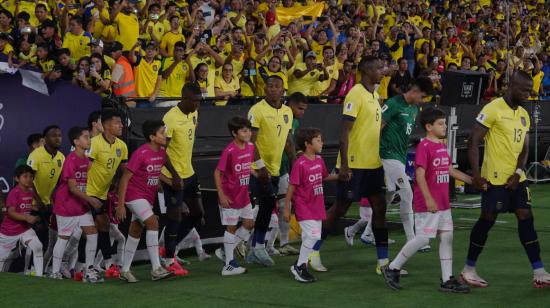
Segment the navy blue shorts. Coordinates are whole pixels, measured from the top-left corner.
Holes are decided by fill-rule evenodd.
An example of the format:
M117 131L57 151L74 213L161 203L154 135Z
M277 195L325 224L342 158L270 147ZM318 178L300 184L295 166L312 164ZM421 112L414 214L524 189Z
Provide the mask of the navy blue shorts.
M183 190L177 191L171 186L163 182L161 183L163 188L165 201L165 206L168 208L177 207L181 207L185 198L200 198L201 194L200 190L200 186L196 173L190 177L183 180Z
M255 176L251 175L250 178L250 183L249 187L252 197L257 199L261 198L270 197L276 197L278 192L279 180L279 176L271 176L270 181L263 183L258 180Z
M97 209L91 206L90 205L90 210L94 218L98 215L100 215L106 213L107 213L107 209L108 203L107 205L107 200L103 200L99 198L95 197L92 197L100 201L102 204L101 208Z
M504 185L496 186L490 186L486 191L481 194L482 199L481 200L482 211L494 213L498 213L513 212L517 209L531 209L531 199L527 181L525 181L520 183L515 190L506 189Z
M385 180L383 167L375 169L351 169L352 177L349 182L337 181L337 192L336 194L337 200L356 201L356 202L363 198L382 193L385 193L386 189L385 184Z

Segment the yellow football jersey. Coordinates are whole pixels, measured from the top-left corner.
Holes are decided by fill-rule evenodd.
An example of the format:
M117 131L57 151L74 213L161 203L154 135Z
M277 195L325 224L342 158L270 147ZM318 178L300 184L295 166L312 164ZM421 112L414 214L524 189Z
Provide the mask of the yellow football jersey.
M160 45L160 49L166 52L167 52L170 57L173 57L174 47L177 42L182 41L180 42L185 42L185 37L182 33L175 34L170 31L165 33L161 40Z
M165 115L163 119L166 126L166 133L170 141L166 151L172 165L182 179L189 178L195 173L192 164L192 154L195 137L195 133L198 122L198 111L185 115L179 107L175 106L170 109ZM162 173L169 178L173 177L166 167L163 166Z
M181 60L174 69L171 74L167 78L162 80L160 89L159 96L164 97L181 97L181 92L184 85L189 75L189 68L187 63ZM174 58L172 57L170 58L165 58L162 64L161 72L167 70L174 62Z
M88 172L87 183L87 194L102 200L106 200L110 186L120 164L125 163L128 159L128 151L127 146L122 140L117 138L113 144L109 143L102 134L91 138L91 147L87 154L92 161L91 167Z
M483 162L481 172L481 176L485 178L493 185L504 185L510 176L514 174L517 167L517 161L518 157L522 151L527 133L530 127L530 118L528 113L523 107L519 107L515 110L508 105L503 98L498 98L485 105L479 114L476 119L478 123L488 129L485 139L485 149ZM523 181L526 179L523 173L519 181Z
M154 91L161 67L161 61L154 59L150 63L145 60L145 58L142 58L138 65L134 67L134 75L135 79L136 91L138 97L149 97Z
M47 152L43 145L33 151L28 157L27 164L35 171L34 184L41 201L46 205L51 204L51 196L53 191L57 184L65 158L65 157L59 150L54 157Z
M114 21L117 31L115 39L120 42L123 46L124 51L130 50L136 43L138 39L139 35L139 22L136 15L132 14L130 15L126 15L120 12L116 17Z
M62 47L69 49L71 54L70 56L74 61L78 61L82 57L90 55L90 49L89 44L92 40L92 36L88 33L84 31L79 35L74 35L70 32L67 32L64 37Z
M217 88L224 92L233 91L239 91L240 87L239 79L233 77L229 83L224 80L221 76L217 76L215 82L215 88ZM224 106L227 104L227 100L223 100L221 101L216 101L215 105L220 106Z
M293 74L289 81L289 95L296 92L300 92L307 96L311 95L316 83L317 83L321 74L319 70L315 69L300 78L296 78ZM296 69L303 71L307 69L305 63L301 63L296 65Z
M379 96L377 92L372 93L365 89L362 84L356 84L346 96L343 106L343 117L355 120L349 134L348 151L348 164L349 168L358 169L375 169L381 167L381 163L379 154L380 142L381 118L381 107L379 103ZM340 158L339 153L337 165L339 166Z
M261 158L264 162L267 169L272 176L279 176L282 156L288 135L292 128L293 114L290 108L283 104L280 109L276 109L263 100L251 107L248 113L248 116L253 128L259 129L256 141L256 145ZM255 163L252 168L257 169Z

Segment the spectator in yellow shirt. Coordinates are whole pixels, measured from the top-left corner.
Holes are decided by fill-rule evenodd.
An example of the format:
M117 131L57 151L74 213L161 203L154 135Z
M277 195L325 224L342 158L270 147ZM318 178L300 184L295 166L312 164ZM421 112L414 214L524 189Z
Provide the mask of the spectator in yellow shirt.
M114 4L112 8L111 15L111 19L114 23L116 27L117 31L116 35L115 40L119 42L123 45L123 51L127 51L131 49L136 43L138 39L139 35L139 23L136 15L134 14L135 4L126 0L124 0L119 4Z
M172 57L174 52L174 45L178 42L185 42L185 37L180 32L180 21L179 16L175 15L170 17L170 31L165 33L161 40L160 47L160 52L163 57Z
M68 31L65 34L62 47L70 50L71 56L71 60L75 62L85 56L90 56L90 49L88 46L92 41L93 39L91 35L83 29L83 23L81 18L77 16L74 16L70 19Z
M225 63L222 67L222 72L221 76L217 76L214 84L215 90L215 95L219 97L224 97L224 100L218 101L215 104L218 106L225 106L231 98L236 97L240 92L240 88L239 79L235 77L233 70L233 65L230 63Z

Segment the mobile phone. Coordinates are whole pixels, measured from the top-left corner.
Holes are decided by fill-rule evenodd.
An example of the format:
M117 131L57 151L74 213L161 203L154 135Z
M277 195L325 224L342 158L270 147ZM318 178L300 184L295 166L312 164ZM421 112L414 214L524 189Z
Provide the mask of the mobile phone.
M249 76L256 76L256 69L249 69Z
M433 62L437 62L435 63L439 62L439 57L435 56L433 58Z

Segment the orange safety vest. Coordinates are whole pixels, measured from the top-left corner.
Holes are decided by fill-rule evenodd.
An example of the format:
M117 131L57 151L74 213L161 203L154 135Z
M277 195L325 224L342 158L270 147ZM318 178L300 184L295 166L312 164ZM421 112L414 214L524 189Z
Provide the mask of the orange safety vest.
M129 97L135 97L136 95L135 82L132 67L127 58L121 55L116 64L122 65L124 73L121 80L113 84L113 91L116 96Z

